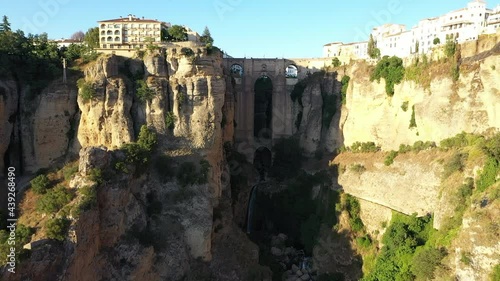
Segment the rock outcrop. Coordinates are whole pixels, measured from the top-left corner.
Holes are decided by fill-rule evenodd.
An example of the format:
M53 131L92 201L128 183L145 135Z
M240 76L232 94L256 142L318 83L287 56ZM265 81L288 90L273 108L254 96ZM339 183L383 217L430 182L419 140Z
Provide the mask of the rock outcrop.
M116 148L120 147L125 143L132 142L135 138L134 134L132 117L130 111L132 106L133 98L131 86L127 84L123 77L117 77L120 62L118 58L114 56L103 56L85 70L85 81L91 84L95 91L95 97L89 100L84 100L80 94L78 98L78 103L81 113L80 123L78 129L78 141L82 147L95 146L105 146L109 148Z
M338 182L342 187L345 192L364 200L384 206L394 210L410 215L414 213L421 215L425 215L428 213L435 213L441 181L442 164L439 164L439 160L435 158L435 153L421 152L415 157L406 157L400 156L406 159L400 161L397 157L391 166L384 166L384 155L380 154L356 154L348 153L342 154L335 159L335 163L339 163L344 171L339 174Z

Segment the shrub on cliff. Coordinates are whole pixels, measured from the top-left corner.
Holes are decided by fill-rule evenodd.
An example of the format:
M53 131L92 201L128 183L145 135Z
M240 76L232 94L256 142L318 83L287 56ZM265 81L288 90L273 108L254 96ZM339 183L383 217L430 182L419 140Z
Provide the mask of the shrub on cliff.
M58 186L52 190L48 191L45 195L41 197L37 203L36 208L38 212L49 214L54 213L58 211L72 200L75 196L73 192L62 186Z
M465 161L466 161L468 157L468 153L460 153L456 152L451 158L444 166L443 177L445 179L449 177L452 174L458 171L463 171L463 169L465 165Z
M175 122L177 121L177 117L175 116L174 112L170 111L165 114L165 124L166 128L171 129L171 130L175 128Z
M394 158L398 155L398 151L396 151L392 150L386 157L384 161L385 166L389 166L394 162Z
M341 102L344 106L346 104L346 100L347 92L350 80L350 77L346 75L344 75L341 80L342 87L341 90Z
M394 94L394 86L402 81L404 76L405 70L403 66L403 62L401 58L394 56L390 57L384 56L377 64L370 78L371 81L378 80L379 82L381 78L384 78L386 82L386 86L385 87L387 95L392 97Z
M136 95L138 99L142 102L151 101L156 94L156 92L148 86L146 82L142 80L137 80L136 83Z
M411 265L411 272L420 280L432 280L434 277L434 270L440 263L445 254L438 249L434 248L426 248L422 247L417 249L413 257Z
M96 94L96 92L91 83L90 82L86 82L84 78L82 78L77 81L77 85L79 89L79 94L85 102L86 101L93 99Z
M195 55L194 51L190 48L184 47L181 50L181 54L187 57L191 57Z
M147 151L152 152L156 146L157 142L157 136L155 132L151 130L145 125L144 125L140 127L140 132L139 134L137 143Z
M48 220L45 225L46 229L47 236L49 239L53 239L57 240L62 241L64 240L67 232L70 225L70 221L66 218L65 217L63 218L57 218Z
M356 142L352 144L350 148L350 151L354 153L369 153L376 152L380 150L380 147L378 146L373 142L362 142L364 143L358 142Z
M341 64L340 60L336 57L332 59L332 63L333 67L337 67L341 66Z
M48 186L49 186L50 182L47 176L43 174L36 177L32 180L30 182L33 192L34 192L37 194L45 194Z
M72 213L73 217L77 217L83 212L89 210L97 204L97 193L96 186L85 186L79 189L80 194L81 192L82 198L78 205L76 205L72 211Z

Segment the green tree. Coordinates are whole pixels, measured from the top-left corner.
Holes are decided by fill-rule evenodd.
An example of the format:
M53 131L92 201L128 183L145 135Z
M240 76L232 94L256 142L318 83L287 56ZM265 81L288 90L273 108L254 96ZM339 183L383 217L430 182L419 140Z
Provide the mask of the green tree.
M142 125L140 129L140 133L139 134L137 143L142 147L149 152L151 152L155 147L157 143L157 136L155 132L149 129L146 125Z
M205 28L201 37L200 36L200 41L205 44L206 47L210 47L212 46L214 41L208 28L209 27L205 27Z
M136 91L136 95L139 99L142 102L151 101L156 94L156 92L148 86L146 82L143 80L137 80L136 83L137 88Z
M10 22L8 21L8 17L5 15L4 15L2 20L2 24L0 24L0 32L9 32L11 31Z
M434 37L433 44L436 45L440 44L440 39L436 37L435 39Z
M84 42L90 47L93 49L98 48L99 46L99 27L89 28L88 30L85 34L84 38Z
M57 240L62 241L64 240L67 232L70 225L70 221L66 218L55 218L57 219L52 219L48 220L45 226L46 226L47 230L47 236L49 239L53 239Z
M335 67L339 67L341 64L340 60L336 57L332 59L332 65Z
M161 32L161 41L164 42L168 41L169 40L168 38L169 36L168 29L164 27L162 27Z
M368 55L373 59L380 58L380 50L381 49L377 48L377 43L374 39L372 35L371 34L368 43Z
M384 56L377 64L375 69L370 78L372 82L374 80L380 81L380 78L384 78L386 82L386 91L387 95L392 96L394 95L394 85L399 84L402 80L404 76L404 68L402 59L398 57L394 56L390 57Z
M413 257L411 266L411 270L413 274L417 277L422 280L430 280L434 278L434 272L435 268L439 265L444 255L440 250L433 248L427 248L419 247L416 251Z
M44 195L37 201L36 208L38 212L49 214L54 213L58 211L72 200L75 196L73 192L62 186L59 186L48 192Z
M37 193L38 194L42 194L46 193L47 187L49 186L50 182L46 175L43 174L36 177L32 180L30 182L33 192Z
M70 44L68 47L62 50L63 52L63 57L67 59L70 63L71 62L79 58L81 58L86 51L86 47L84 45L80 44Z
M174 25L168 29L168 41L178 42L183 41L187 41L188 39L187 31L186 30L183 26L178 25Z

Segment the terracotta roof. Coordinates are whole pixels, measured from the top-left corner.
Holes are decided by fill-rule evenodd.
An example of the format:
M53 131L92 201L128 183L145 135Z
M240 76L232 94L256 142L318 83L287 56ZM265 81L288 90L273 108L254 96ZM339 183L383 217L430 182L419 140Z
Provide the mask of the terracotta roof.
M98 21L99 23L112 22L133 22L150 23L162 23L161 21L149 19L133 18L131 20L127 17L123 17L123 18L107 20Z
M323 46L328 46L341 44L341 45L344 43L340 42L334 42L326 44Z

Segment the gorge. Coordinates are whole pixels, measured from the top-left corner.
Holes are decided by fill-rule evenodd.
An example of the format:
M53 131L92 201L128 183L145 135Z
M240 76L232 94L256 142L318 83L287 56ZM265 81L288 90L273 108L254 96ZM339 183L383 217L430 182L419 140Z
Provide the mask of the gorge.
M18 177L27 187L19 204L20 242L18 272L12 275L3 268L1 280L357 280L487 280L500 270L499 214L500 80L500 33L460 45L453 58L440 54L404 62L404 79L394 85L394 95L387 95L386 82L390 78L370 79L378 64L373 61L355 61L335 68L327 59L227 59L215 48L181 44L146 52L143 57L128 58L114 55L99 55L95 60L78 63L69 73L66 84L58 77L47 79L38 92L14 71L0 77L0 164L3 181L7 182L7 167L16 167ZM455 63L460 76L451 75ZM292 65L297 75L285 70Z

